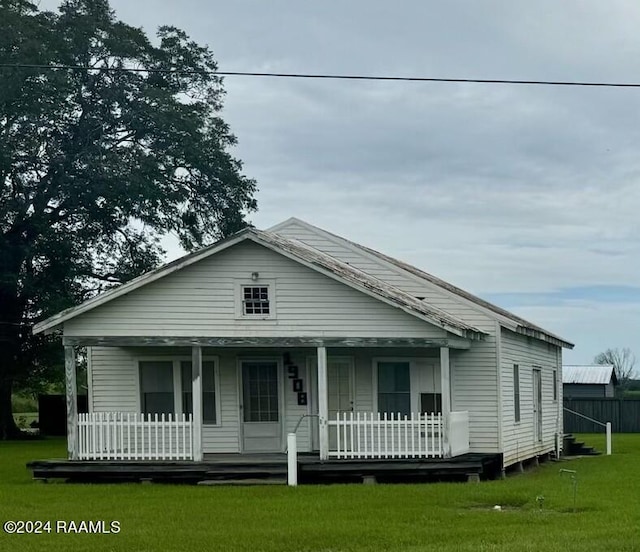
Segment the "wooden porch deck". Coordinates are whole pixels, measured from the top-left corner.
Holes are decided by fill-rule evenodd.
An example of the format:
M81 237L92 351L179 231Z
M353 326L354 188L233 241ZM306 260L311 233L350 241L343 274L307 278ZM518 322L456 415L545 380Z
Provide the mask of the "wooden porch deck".
M150 482L200 484L287 484L287 459L285 454L207 454L202 462L184 461L105 461L37 460L28 463L27 467L32 470L35 480L63 479L72 482ZM448 480L455 481L490 479L499 475L501 467L500 455L469 453L454 458L444 459L380 459L332 460L321 462L316 454L300 454L298 458L298 483L329 483L374 481L385 482L414 482Z

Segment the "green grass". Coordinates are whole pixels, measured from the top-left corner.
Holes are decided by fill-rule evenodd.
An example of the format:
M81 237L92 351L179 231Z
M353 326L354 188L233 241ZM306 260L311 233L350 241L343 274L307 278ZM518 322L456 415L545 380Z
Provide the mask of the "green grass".
M640 520L640 435L614 435L614 455L545 464L535 470L503 480L474 484L346 485L286 487L208 487L134 484L100 485L33 482L24 464L29 460L65 456L63 440L0 443L0 520L119 520L121 533L101 535L73 534L9 535L0 532L0 551L156 551L240 550L253 551L421 550L456 551L522 550L568 551L639 550L638 528ZM559 468L578 470L577 511L573 513L573 496L570 478L559 474ZM600 436L589 437L586 442L600 446ZM544 496L543 510L538 509L537 496ZM492 509L497 503L504 508L500 512Z

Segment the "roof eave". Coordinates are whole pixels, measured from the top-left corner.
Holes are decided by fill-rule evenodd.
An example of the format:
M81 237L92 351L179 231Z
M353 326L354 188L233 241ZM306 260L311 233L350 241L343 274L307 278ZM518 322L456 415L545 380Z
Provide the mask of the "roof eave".
M574 348L574 344L566 341L557 336L529 327L520 325L515 328L516 333L535 338L563 348L572 349Z

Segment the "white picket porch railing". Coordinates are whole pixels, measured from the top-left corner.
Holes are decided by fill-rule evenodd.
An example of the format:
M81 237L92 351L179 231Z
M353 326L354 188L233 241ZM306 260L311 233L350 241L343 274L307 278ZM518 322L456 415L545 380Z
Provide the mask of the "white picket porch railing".
M442 457L444 451L443 442L444 436L442 415L438 413L402 415L394 414L338 412L335 420L328 420L330 438L329 457L341 459L358 458L419 458Z
M110 412L78 414L78 459L86 460L193 460L193 430L192 415L178 414L150 414Z

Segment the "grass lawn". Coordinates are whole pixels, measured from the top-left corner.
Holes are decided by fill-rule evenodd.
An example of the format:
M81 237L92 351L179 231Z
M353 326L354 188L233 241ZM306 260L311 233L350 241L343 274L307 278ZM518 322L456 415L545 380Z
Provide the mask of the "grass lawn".
M100 485L33 482L24 464L30 460L65 456L65 444L61 439L21 443L0 441L0 521L13 520L91 520L120 521L120 534L64 534L8 535L0 530L0 551L140 551L257 550L280 551L395 550L482 551L487 550L602 551L640 550L640 435L614 435L614 455L543 464L539 469L498 481L475 484L351 485L284 487L208 487L134 484ZM559 468L578 470L577 511L573 512L573 493L570 477L559 475ZM590 435L586 441L603 449L604 438ZM545 497L540 511L538 496ZM502 511L492 510L494 505L502 505Z

